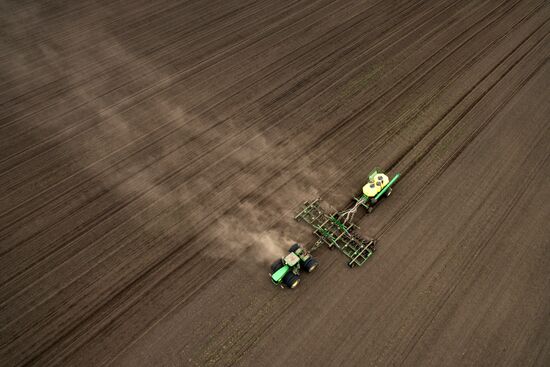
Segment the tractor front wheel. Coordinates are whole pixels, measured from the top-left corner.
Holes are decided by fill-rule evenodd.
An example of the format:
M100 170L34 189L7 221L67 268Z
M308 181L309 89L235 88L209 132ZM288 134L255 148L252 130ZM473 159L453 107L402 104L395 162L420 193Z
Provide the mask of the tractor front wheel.
M300 248L300 245L298 244L294 244L289 248L288 252L291 253L292 253L296 251Z
M293 272L289 271L284 276L282 280L283 284L287 287L291 289L295 288L299 283L300 282L300 278L295 274Z

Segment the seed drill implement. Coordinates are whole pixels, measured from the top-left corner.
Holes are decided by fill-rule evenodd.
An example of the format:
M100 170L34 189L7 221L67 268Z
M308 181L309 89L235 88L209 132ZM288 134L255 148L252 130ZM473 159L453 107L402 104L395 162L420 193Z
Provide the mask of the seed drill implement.
M300 212L295 216L296 220L306 223L311 226L317 239L307 250L305 246L295 244L290 247L288 255L274 262L271 266L271 279L273 283L291 288L295 288L299 284L301 271L311 272L317 267L318 262L311 254L323 245L327 245L331 249L336 248L348 258L348 267L361 266L372 256L376 249L376 239L362 236L356 232L360 228L353 223L353 219L359 208L364 208L367 213L371 213L381 200L390 196L392 191L392 187L401 175L397 174L391 179L379 169L375 169L368 175L368 182L364 185L360 194L354 196L352 203L347 209L340 211L328 210L323 207L320 199L304 202Z

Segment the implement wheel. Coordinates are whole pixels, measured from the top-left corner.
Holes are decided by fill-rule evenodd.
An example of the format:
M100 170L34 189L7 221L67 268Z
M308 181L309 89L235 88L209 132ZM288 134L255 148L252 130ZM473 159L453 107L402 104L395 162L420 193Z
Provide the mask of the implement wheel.
M295 274L290 271L284 275L284 276L282 280L283 284L287 287L291 289L295 288L299 283L300 282L300 278Z
M391 195L392 191L392 189L390 188L386 191L385 196L385 197L389 197Z
M303 265L304 270L305 270L309 273L311 273L318 265L319 264L317 260L312 257L311 257L305 261Z

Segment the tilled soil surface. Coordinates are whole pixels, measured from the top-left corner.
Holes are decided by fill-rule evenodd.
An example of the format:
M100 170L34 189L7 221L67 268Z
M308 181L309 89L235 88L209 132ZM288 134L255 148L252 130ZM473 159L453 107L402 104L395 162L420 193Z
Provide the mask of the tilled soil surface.
M550 366L550 143L550 6L546 0L455 1L285 0L33 1L1 2L0 75L0 365L5 366L283 366L294 365L347 366ZM378 238L378 252L361 268L348 269L344 255L321 247L315 254L321 265L294 290L279 289L268 280L269 265L295 241L307 244L314 240L310 228L292 219L301 202L320 196L334 207L345 208L375 165L402 175L391 195L372 214L356 216L362 235Z

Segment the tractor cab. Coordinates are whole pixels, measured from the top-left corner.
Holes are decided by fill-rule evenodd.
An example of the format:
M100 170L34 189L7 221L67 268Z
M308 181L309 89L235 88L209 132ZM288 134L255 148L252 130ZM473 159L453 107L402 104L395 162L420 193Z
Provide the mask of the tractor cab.
M292 252L287 255L287 256L283 258L283 262L287 265L292 267L299 263L300 259L300 257L293 252Z
M299 284L301 271L312 272L317 267L318 263L304 247L298 244L294 244L289 249L288 255L274 262L271 266L272 273L270 274L272 282L278 285L284 285L289 288L294 288Z

